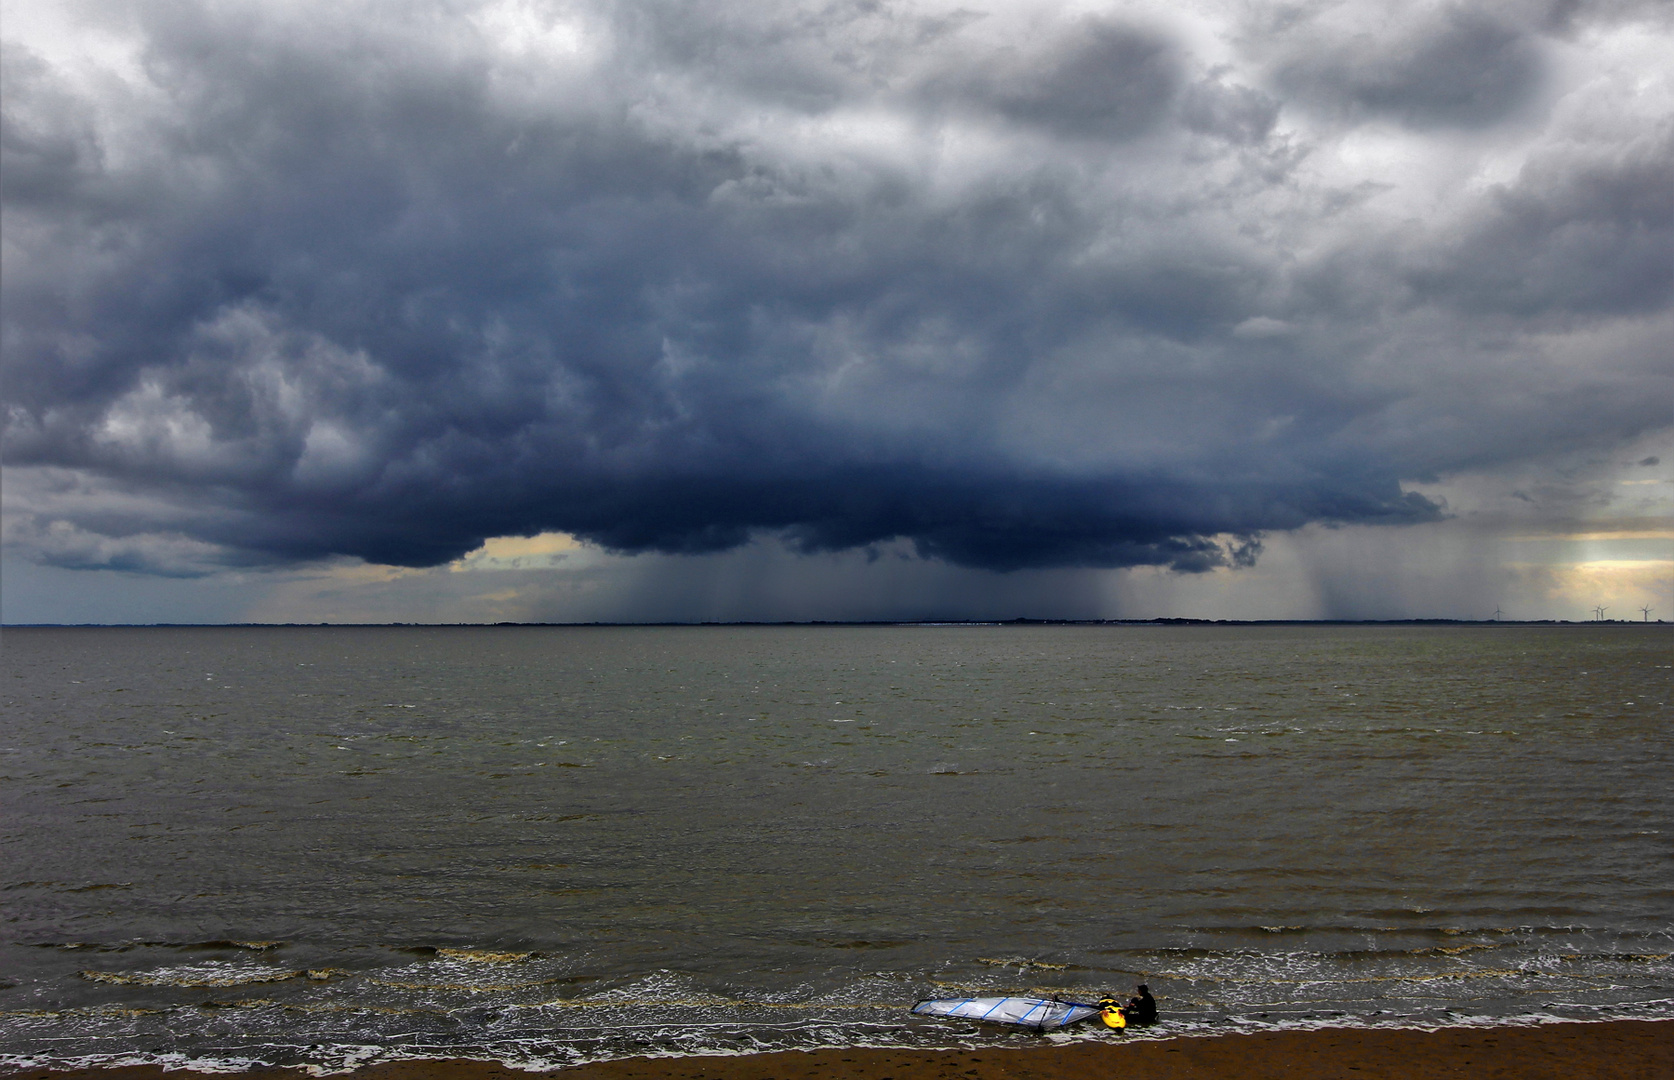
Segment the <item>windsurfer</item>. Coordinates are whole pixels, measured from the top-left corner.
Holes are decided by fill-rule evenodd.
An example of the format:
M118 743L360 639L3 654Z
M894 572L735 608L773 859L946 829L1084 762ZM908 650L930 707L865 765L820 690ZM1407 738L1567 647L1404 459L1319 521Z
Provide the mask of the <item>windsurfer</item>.
M1128 1023L1137 1026L1148 1026L1156 1023L1158 1018L1157 1005L1146 984L1140 984L1136 987L1137 996L1131 998L1125 1011Z

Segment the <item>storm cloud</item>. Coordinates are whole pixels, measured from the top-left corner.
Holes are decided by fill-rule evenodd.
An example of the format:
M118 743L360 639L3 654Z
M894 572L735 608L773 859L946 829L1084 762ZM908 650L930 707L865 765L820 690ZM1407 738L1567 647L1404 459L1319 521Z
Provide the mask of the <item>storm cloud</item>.
M49 564L182 575L346 556L405 567L445 564L493 537L561 531L617 552L707 553L773 536L798 552L833 552L905 543L920 556L983 569L1160 566L1191 572L1253 563L1266 533L1320 525L1423 523L1444 514L1413 482L1631 439L1668 425L1673 147L1667 82L1641 79L1672 34L1657 9L1517 6L1337 4L1317 14L1236 4L1187 21L1160 5L969 7L931 4L255 3L168 0L9 20L4 59L4 455L17 485L7 537Z

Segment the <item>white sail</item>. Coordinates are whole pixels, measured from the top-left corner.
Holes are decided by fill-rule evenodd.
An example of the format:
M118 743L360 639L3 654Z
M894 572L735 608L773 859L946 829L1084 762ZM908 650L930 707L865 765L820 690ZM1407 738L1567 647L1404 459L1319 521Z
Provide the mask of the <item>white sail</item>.
M1099 1014L1098 1006L1075 1002L1029 997L985 997L936 999L919 1001L911 1011L919 1015L976 1020L1024 1026L1043 1030L1063 1027Z

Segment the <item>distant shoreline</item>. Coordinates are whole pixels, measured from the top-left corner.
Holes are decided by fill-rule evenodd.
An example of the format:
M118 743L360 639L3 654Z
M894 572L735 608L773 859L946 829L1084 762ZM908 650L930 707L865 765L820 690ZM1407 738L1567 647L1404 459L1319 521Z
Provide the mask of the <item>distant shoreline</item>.
M1670 625L1666 620L1577 620L1543 619L1536 620L1419 618L1350 620L1346 619L1207 619L1174 617L1139 619L1041 619L1020 617L1009 619L953 619L756 621L534 622L455 623L435 622L191 623L0 623L0 629L243 629L314 628L340 629L405 628L415 629L590 628L887 627L988 627L1079 626L1090 627L1123 626L1449 626L1472 627L1647 627Z

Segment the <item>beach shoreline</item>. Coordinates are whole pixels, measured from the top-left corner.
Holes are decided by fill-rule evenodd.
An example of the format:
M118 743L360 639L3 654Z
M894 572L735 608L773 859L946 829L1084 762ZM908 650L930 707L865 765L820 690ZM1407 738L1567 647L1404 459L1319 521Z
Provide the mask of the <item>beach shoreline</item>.
M1398 1029L1326 1028L1309 1031L1280 1031L976 1050L822 1049L730 1055L616 1059L533 1073L490 1061L443 1059L399 1061L364 1066L344 1075L359 1080L526 1080L539 1076L565 1080L795 1080L850 1078L857 1080L1071 1080L1126 1075L1156 1080L1203 1080L1228 1076L1247 1080L1324 1080L1344 1077L1389 1078L1515 1077L1521 1080L1655 1080L1674 1075L1674 1020L1616 1020L1516 1026ZM152 1064L70 1069L0 1069L0 1074L26 1080L154 1080L189 1070ZM303 1068L263 1068L236 1075L264 1080L293 1080L310 1075Z

